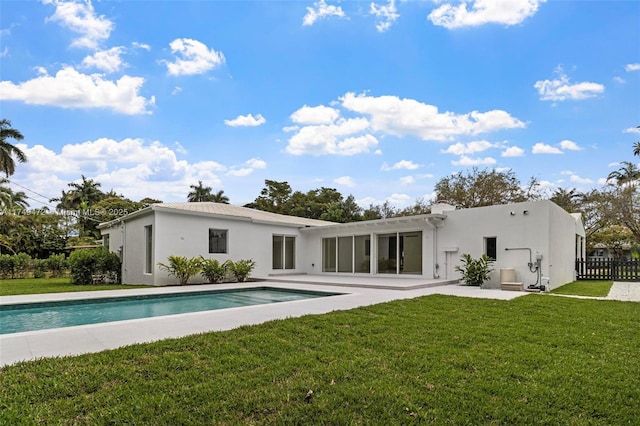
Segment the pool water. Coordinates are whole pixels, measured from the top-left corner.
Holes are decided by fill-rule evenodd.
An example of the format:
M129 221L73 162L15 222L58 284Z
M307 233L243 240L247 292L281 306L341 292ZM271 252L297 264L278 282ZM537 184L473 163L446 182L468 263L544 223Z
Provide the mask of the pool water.
M0 305L0 334L6 334L38 330L109 322L230 308L299 300L337 295L339 293L332 293L262 287L243 289L203 291L173 294L132 296L53 302L49 302L9 305Z

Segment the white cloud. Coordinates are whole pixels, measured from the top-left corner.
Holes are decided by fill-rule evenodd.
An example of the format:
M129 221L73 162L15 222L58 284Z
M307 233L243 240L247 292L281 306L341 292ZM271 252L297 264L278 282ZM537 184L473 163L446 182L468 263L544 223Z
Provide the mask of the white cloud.
M262 169L266 168L267 165L265 161L264 161L259 158L253 158L251 159L246 161L246 164L250 167L254 169Z
M296 155L308 154L319 155L331 154L346 155L352 155L358 153L367 152L378 144L377 139L373 136L369 134L359 137L352 136L363 132L369 127L369 123L367 119L363 118L351 118L349 119L341 119L332 124L326 125L311 125L300 128L290 139L285 152Z
M514 146L510 147L509 147L502 152L501 156L504 157L520 157L524 156L524 150L521 148Z
M493 144L485 140L479 141L474 141L466 143L457 143L449 146L446 150L442 150L441 152L455 155L472 154L484 151L491 148L496 147L496 144Z
M170 93L173 95L175 95L179 93L183 90L180 86L176 86L172 92Z
M240 115L234 119L230 120L224 120L225 124L232 127L252 127L259 126L265 123L266 119L260 114L257 114L255 117L251 114L247 114L246 116Z
M43 0L43 4L53 4L57 8L52 16L46 18L45 22L53 21L74 32L80 35L71 44L75 47L81 47L93 49L97 48L100 42L109 38L110 34L114 27L113 23L103 15L97 16L91 1L81 2L57 0Z
M620 84L624 84L627 82L623 78L618 76L614 76L613 79L616 83Z
M321 0L314 2L313 7L307 7L307 14L303 18L303 26L310 26L314 24L316 20L326 18L332 16L336 16L342 18L346 16L343 10L340 6L328 5L325 0Z
M570 181L574 183L583 184L592 184L593 182L594 181L588 178L583 178L577 175L574 174L570 176Z
M459 160L455 160L450 163L455 166L488 166L496 164L498 162L494 158L490 157L480 158L474 158L463 155Z
M214 187L220 186L221 181L217 174L228 170L227 166L211 161L204 161L192 163L178 159L176 153L179 149L168 147L159 142L130 138L115 140L107 138L100 138L96 140L64 145L58 153L41 145L28 146L23 144L19 146L27 155L29 159L12 178L18 183L24 185L37 192L53 198L60 195L60 189L66 189L66 183L75 179L81 174L101 182L103 191L113 190L135 200L149 196L167 201L185 200L189 185L201 180Z
M375 97L362 94L347 93L339 99L345 109L370 116L371 126L374 130L397 136L417 136L424 140L447 141L458 135L472 135L505 129L526 127L524 123L502 110L494 110L483 113L475 111L465 114L456 114L449 112L440 113L437 107L411 99L401 99L395 96L383 96Z
M478 26L491 23L502 24L509 26L521 23L527 18L534 15L537 11L541 3L543 3L547 0L475 0L463 1L458 5L454 5L455 1L445 0L442 5L435 9L428 15L428 19L435 25L442 26L449 29L471 26Z
M354 187L356 184L352 177L348 176L343 176L335 179L333 181L335 184L344 186L349 187Z
M398 207L402 207L406 206L412 201L412 197L406 194L399 194L395 193L387 197L385 201L387 201L392 205Z
M151 49L150 45L144 43L136 42L132 42L132 46L135 48L144 49L142 50L150 51Z
M563 152L559 149L550 145L549 145L542 143L537 143L533 146L532 150L532 154L563 154Z
M544 80L538 81L533 85L538 91L541 100L548 101L582 100L596 96L605 91L605 86L601 84L592 82L583 82L571 84L569 79L561 67L557 67L555 71L557 78L553 80Z
M221 65L225 62L225 58L222 52L218 52L213 49L209 49L204 43L193 39L185 38L180 38L172 41L169 45L172 52L176 57L174 62L166 61L162 61L167 67L169 74L176 76L202 74Z
M56 106L66 108L107 108L119 113L132 115L150 113L147 108L155 103L155 98L146 99L138 93L146 80L141 77L135 77L126 75L115 81L105 80L101 74L83 74L70 67L66 67L57 72L55 76L51 76L42 68L38 68L39 76L31 80L17 84L7 81L0 81L0 99L4 101L21 101L27 104Z
M400 183L403 185L410 185L414 183L415 183L415 178L412 176L406 176L401 178L400 179Z
M125 48L121 46L115 47L106 50L98 50L92 55L85 57L82 62L82 65L89 68L93 67L106 72L117 72L124 66L121 56L125 52Z
M631 127L624 130L623 133L640 133L640 126L638 127Z
M9 51L7 47L5 45L5 47L0 53L0 57L4 57L8 56Z
M293 113L290 117L293 122L301 124L332 124L339 116L339 111L333 108L321 105L313 107L305 105Z
M385 171L396 170L415 170L421 167L419 164L417 164L410 160L403 160L396 162L393 166L389 166L385 161L381 167L381 170Z
M574 142L570 140L564 140L559 143L561 149L565 150L578 151L583 149L579 146L579 145Z
M382 32L387 31L392 25L400 16L397 12L397 9L395 4L395 0L389 0L386 5L379 5L372 2L370 5L370 14L376 16L377 20L376 27L377 31Z
M630 72L636 71L640 71L640 63L633 63L625 65L625 71Z

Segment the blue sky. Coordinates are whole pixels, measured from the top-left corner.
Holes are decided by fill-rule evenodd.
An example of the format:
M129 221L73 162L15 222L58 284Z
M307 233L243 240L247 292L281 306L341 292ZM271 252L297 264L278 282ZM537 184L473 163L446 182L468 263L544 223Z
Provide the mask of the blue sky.
M255 200L267 179L288 181L295 190L306 191L324 186L338 189L344 195L352 194L363 207L388 201L400 208L431 196L439 178L474 167L513 170L524 184L534 175L549 192L558 187L585 191L599 186L620 161L632 161L632 144L640 138L634 127L640 125L640 1L485 0L361 1L78 1L46 0L39 2L3 1L0 5L0 115L26 136L21 146L30 159L12 178L15 190L26 190L37 208L83 174L134 200L148 196L166 201L185 201L190 185L202 181L240 205Z

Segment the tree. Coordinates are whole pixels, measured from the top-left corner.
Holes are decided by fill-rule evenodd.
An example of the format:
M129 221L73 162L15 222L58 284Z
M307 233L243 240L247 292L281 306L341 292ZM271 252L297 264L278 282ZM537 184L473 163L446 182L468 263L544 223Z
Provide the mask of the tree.
M459 172L451 176L446 177L437 182L434 189L436 193L435 202L446 202L462 208L469 208L514 203L533 199L535 194L536 180L532 179L528 190L524 190L513 171L500 172L495 170L480 170L474 166L471 171L465 174Z
M615 258L620 258L623 256L624 248L628 248L632 246L634 238L633 234L625 227L620 225L613 225L600 229L599 231L593 234L589 240L587 240L587 249L591 250L599 244L612 250L613 254Z
M215 202L216 203L229 204L229 198L225 195L223 190L221 190L211 195L211 199L209 201Z
M142 199L138 202L143 206L141 207L148 207L149 205L162 203L162 201L160 200L148 197L146 197Z
M92 210L96 203L105 198L105 194L99 189L101 185L100 183L81 175L81 182L72 182L68 183L69 191L62 190L62 197L50 199L50 202L59 202L55 207L59 210L71 212L77 220L77 224L80 232L80 236L85 236L98 237L99 233L95 227L100 221L92 217L93 213Z
M27 156L20 149L8 142L8 139L13 139L17 141L23 140L24 136L17 130L11 127L11 122L6 119L0 119L0 172L4 172L7 177L15 173L15 162L14 155L18 162L23 163L27 161Z
M201 202L212 201L213 194L212 193L212 188L203 186L202 181L198 181L198 185L189 185L192 191L188 193L187 198L187 202Z
M292 195L292 190L288 182L280 182L272 180L265 180L265 188L262 189L260 194L251 205L255 209L276 213L287 214L288 208L288 202Z
M580 211L580 200L583 195L582 193L578 192L576 188L569 190L562 188L557 188L549 199L569 213L575 213Z
M628 184L634 184L640 180L640 169L632 162L627 161L623 161L619 169L610 173L607 178L607 181L615 181L617 186L622 186Z

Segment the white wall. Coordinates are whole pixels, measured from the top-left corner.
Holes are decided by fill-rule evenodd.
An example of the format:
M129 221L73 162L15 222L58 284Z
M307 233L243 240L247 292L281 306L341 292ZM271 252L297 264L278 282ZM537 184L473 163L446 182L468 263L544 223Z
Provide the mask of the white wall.
M294 226L281 226L270 224L256 223L245 220L218 218L202 214L165 212L155 211L155 260L156 268L154 272L155 277L154 284L158 285L177 284L176 278L157 268L157 262L167 263L168 255L175 255L189 257L196 257L201 255L207 258L218 259L221 263L228 260L237 261L243 259L253 259L256 263L255 269L250 276L261 277L276 273L299 273L303 272L301 261L304 257L299 230ZM296 269L290 270L272 270L272 239L273 235L283 235L296 237ZM209 253L209 228L227 230L227 254ZM199 276L191 279L190 283L203 282L203 278Z

